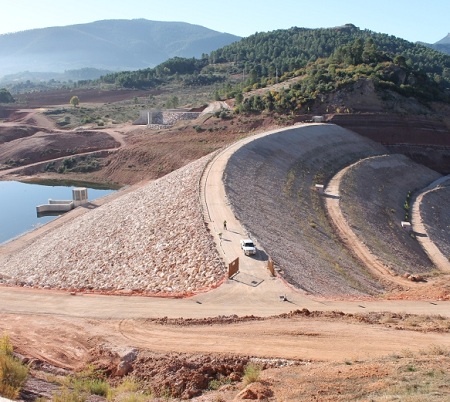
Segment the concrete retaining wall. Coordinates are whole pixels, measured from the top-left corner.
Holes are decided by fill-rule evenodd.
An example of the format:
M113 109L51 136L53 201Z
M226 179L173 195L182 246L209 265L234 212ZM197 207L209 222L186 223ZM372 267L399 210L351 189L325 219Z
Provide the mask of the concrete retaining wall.
M88 201L88 193L86 188L80 188L82 187L72 189L72 200L55 200L49 199L47 204L40 205L36 207L37 213L38 215L41 214L56 212L65 212L69 211L74 208L87 203Z
M69 211L74 208L74 204L73 201L61 200L50 200L49 198L49 203L47 204L40 205L36 207L37 213L56 212L65 212Z
M193 112L181 110L151 111L140 111L140 117L132 124L139 125L146 125L149 127L154 128L152 127L162 128L174 125L177 121L184 120L192 120L197 118L200 114L200 112Z

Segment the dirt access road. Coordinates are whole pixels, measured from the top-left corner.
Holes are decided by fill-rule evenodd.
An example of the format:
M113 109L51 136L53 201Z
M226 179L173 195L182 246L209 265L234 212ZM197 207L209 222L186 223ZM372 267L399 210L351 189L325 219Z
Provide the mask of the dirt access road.
M102 134L107 134L113 139L116 144L114 148L109 147L104 150L111 152L115 152L125 146L126 142L125 138L128 133L138 128L129 124L123 124L115 126L112 128L106 128L102 129L86 127L80 127L70 130L59 130L56 126L55 122L43 114L42 112L46 110L44 107L39 109L21 109L16 111L16 118L12 121L0 123L5 127L37 127L42 130L46 130L54 134L60 134L75 133L85 131L95 131ZM63 160L66 156L56 158L29 164L25 166L21 166L4 170L0 170L0 177L4 177L21 171L26 167L31 167L56 161ZM27 147L32 148L39 145L38 143L33 143L33 138L27 140ZM100 152L97 150L93 151L78 153L77 156L90 155Z
M163 352L226 353L293 359L332 360L358 356L365 357L383 355L406 348L417 349L436 344L450 347L450 338L444 333L422 333L410 330L398 331L393 327L371 325L325 318L291 317L220 324L216 322L204 325L166 324L152 320L156 318L199 318L237 315L267 317L305 308L311 311L340 311L353 314L386 311L397 313L405 312L426 315L437 314L450 318L449 302L440 301L400 301L366 300L340 301L315 298L290 288L279 278L271 278L265 267L265 250L260 250L256 258L242 256L238 240L246 235L230 208L223 189L222 174L228 156L252 137L235 144L218 154L207 168L201 186L211 231L216 234L216 240L226 263L238 256L241 262L239 274L215 290L186 299L164 299L127 296L113 297L83 294L72 295L62 292L52 292L7 288L0 288L0 328L10 335L21 353L48 361L60 367L78 368L91 358L91 349L99 345L107 345L116 350L133 347ZM224 218L228 224L228 231L222 228ZM286 296L287 301L280 301L280 296ZM217 235L222 231L222 239Z

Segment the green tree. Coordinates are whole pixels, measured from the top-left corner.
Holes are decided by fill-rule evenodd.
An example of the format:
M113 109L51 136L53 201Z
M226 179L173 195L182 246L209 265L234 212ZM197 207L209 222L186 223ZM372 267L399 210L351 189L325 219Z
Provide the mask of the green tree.
M1 88L0 91L0 103L11 103L15 102L15 100L12 96L10 92L5 88Z
M241 93L243 92L238 92L235 97L236 104L238 105L242 103L244 98L243 94Z
M72 98L70 100L70 104L74 107L78 107L79 103L79 99L78 96L72 96Z
M406 67L406 58L404 56L400 55L396 55L394 58L394 64L398 65L396 66Z
M178 97L174 95L175 96L171 96L166 102L166 107L169 108L177 108L179 105L179 101Z

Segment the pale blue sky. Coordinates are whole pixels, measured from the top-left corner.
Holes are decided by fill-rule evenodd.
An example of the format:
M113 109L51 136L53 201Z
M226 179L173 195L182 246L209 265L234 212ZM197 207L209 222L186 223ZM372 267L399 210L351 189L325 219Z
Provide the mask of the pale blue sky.
M396 36L413 42L418 41L434 43L445 37L450 31L450 0L444 0L358 0L278 0L156 0L74 0L70 1L50 0L1 0L0 15L0 34L36 28L84 23L106 19L127 19L142 18L158 21L180 21L200 25L221 32L225 32L241 36L248 36L254 33L289 28L293 26L310 28L331 27L351 23L361 28Z

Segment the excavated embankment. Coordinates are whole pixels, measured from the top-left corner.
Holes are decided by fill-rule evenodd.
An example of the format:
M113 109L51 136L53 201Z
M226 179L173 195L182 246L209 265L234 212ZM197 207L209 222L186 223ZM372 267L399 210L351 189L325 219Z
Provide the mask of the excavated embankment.
M443 174L450 174L450 131L449 122L424 115L406 115L383 113L363 113L359 114L344 114L334 115L330 121L371 139L386 146L391 153L402 153L416 162L424 165Z

